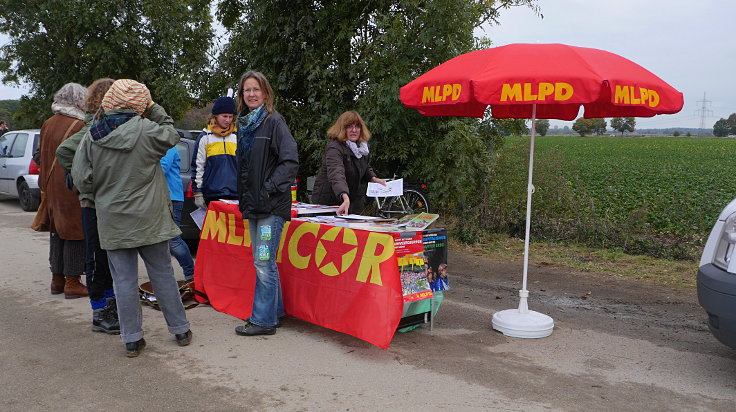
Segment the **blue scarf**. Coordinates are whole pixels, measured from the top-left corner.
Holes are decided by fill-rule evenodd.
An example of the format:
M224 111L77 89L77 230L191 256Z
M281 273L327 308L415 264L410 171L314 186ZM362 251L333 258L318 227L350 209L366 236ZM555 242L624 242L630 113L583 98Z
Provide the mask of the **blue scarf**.
M90 127L90 132L92 139L96 141L108 135L118 127L137 115L135 112L125 112L106 116L101 120L97 122Z
M263 122L269 114L262 103L262 105L246 114L238 116L238 130L239 134L238 145L237 151L242 151L244 155L243 159L249 159L254 140L256 130Z

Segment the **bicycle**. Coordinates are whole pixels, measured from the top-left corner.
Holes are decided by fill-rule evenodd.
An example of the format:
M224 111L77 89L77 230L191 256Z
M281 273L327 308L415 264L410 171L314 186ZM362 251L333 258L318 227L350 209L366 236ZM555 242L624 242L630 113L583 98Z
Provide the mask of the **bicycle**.
M368 202L365 210L362 214L387 218L399 218L407 215L419 213L431 213L430 204L426 195L426 184L405 184L402 195L390 197L376 197L374 202ZM308 197L311 202L311 193L314 183L315 176L311 176L307 178L307 189ZM397 179L395 174L394 179Z
M394 197L375 197L374 210L367 209L366 214L370 214L386 218L399 218L408 215L420 213L430 213L430 204L425 194L426 188L426 184L405 184L402 195Z

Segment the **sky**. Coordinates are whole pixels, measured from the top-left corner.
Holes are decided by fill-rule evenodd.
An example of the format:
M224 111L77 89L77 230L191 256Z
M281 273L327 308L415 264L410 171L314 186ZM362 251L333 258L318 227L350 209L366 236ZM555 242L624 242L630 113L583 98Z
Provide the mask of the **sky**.
M662 115L651 118L637 118L637 128L700 127L701 117L697 111L702 108L705 93L707 115L704 126L709 129L715 121L736 112L736 83L729 80L736 64L736 43L731 25L736 11L736 0L538 0L543 18L524 6L501 11L499 26L484 25L476 34L488 36L496 47L512 43L558 43L602 49L621 55L645 67L684 94L684 107L680 113L673 115ZM16 99L28 91L27 85L17 88L2 84L0 88L0 99ZM571 126L572 122L551 120L552 126ZM0 44L7 43L7 37L0 35Z
M676 115L661 115L650 118L636 118L638 128L700 127L701 117L697 110L702 108L704 96L709 102L705 108L711 112L705 120L705 127L710 129L717 120L736 112L736 82L730 79L736 69L736 43L732 24L736 10L736 0L538 0L543 18L524 6L501 11L499 25L482 27L484 33L493 42L492 47L515 43L557 43L601 49L618 54L641 65L684 94L684 108ZM572 126L572 122L551 120L551 126Z

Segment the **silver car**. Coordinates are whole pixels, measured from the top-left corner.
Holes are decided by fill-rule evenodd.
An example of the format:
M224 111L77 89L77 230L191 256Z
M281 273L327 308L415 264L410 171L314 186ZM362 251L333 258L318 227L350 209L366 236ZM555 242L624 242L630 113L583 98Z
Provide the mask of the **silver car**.
M39 168L32 158L33 153L39 147L40 129L10 131L0 137L0 195L18 198L22 209L26 211L36 211L40 202L40 189L38 185L38 178Z

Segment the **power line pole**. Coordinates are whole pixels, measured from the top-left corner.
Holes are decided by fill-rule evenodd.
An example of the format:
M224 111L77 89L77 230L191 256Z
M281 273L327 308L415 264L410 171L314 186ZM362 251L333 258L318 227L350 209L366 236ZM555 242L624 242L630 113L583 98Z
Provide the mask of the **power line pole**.
M700 129L705 129L706 117L713 116L713 111L706 108L710 106L711 101L706 99L706 94L704 91L704 96L702 100L697 101L698 103L702 103L701 108L696 110L696 115L700 115Z

